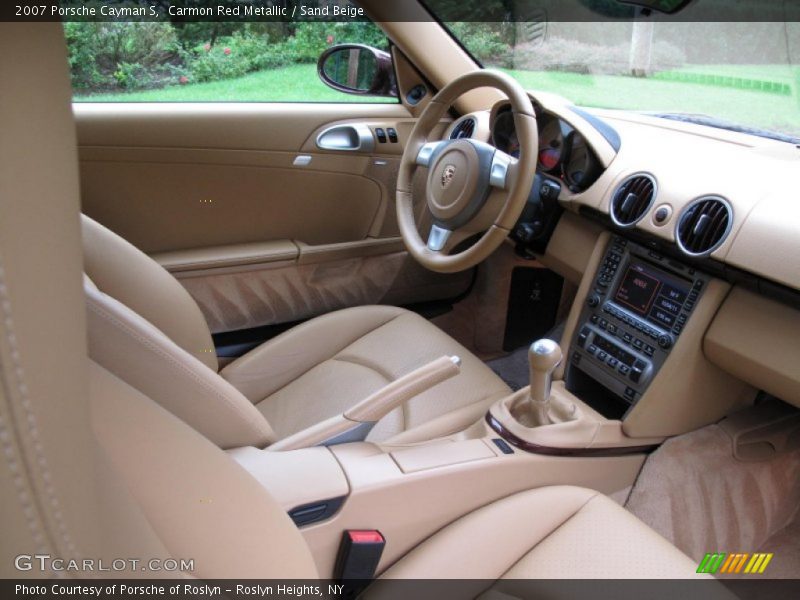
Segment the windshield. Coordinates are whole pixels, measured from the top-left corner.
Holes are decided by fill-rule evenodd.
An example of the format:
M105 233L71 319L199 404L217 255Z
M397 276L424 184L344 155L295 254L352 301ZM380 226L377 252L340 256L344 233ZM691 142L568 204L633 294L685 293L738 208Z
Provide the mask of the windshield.
M483 66L499 68L514 76L526 89L557 93L580 106L653 112L674 118L689 114L696 121L719 127L766 129L792 136L800 136L800 53L800 23L768 22L547 22L543 20L518 23L504 22L444 22L453 35Z

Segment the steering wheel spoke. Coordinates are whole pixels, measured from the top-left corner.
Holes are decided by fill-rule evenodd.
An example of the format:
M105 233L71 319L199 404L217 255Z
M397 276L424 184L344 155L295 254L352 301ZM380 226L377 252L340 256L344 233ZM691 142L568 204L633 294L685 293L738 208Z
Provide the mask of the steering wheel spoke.
M445 141L434 141L425 143L420 149L415 160L416 164L423 167L429 167L435 154L449 142Z
M489 182L492 187L503 190L507 189L510 177L511 167L515 160L512 156L500 150L495 150L490 169L490 178Z
M442 251L453 232L449 230L434 224L430 230L427 242L427 248L432 251L437 252Z
M446 85L424 109L407 138L397 177L397 223L407 250L421 264L431 270L446 273L462 271L478 264L501 245L526 205L535 174L538 151L537 123L530 96L512 77L502 72L476 69L465 74ZM477 127L474 138L436 141L434 133L457 98L470 90L483 87L495 88L508 98L513 113L520 150L518 158L497 150L495 146L484 141L486 132ZM416 171L421 167L426 169L424 190L426 206L434 223L426 240L420 234L415 217L419 212L414 200L414 191L421 192L422 177L415 179ZM475 238L474 243L459 251L451 249L462 238Z

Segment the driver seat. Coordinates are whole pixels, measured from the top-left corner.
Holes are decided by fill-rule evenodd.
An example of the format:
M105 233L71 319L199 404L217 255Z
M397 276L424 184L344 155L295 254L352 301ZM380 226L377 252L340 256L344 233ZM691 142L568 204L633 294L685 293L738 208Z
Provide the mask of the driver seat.
M401 308L386 306L366 306L341 310L308 321L255 348L220 371L209 328L198 305L178 281L160 265L118 235L84 215L82 225L90 355L98 364L149 396L223 449L244 446L264 447L339 414L396 379L446 354L462 358L460 374L418 395L380 420L367 437L371 442L404 443L423 441L460 431L479 420L493 402L512 393L506 384L472 353L422 317Z

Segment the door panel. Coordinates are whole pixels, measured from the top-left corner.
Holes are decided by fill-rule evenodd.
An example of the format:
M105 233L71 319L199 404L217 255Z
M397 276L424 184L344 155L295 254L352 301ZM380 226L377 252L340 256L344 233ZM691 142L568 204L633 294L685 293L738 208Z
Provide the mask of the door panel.
M309 244L322 244L365 239L370 230L382 201L380 186L364 177L346 172L330 172L291 167L292 155L248 157L239 164L209 164L219 150L192 162L174 162L170 159L155 161L144 153L128 161L115 160L114 152L105 151L107 159L90 161L88 153L81 153L84 206L85 211L148 253L279 239L299 240ZM261 158L266 162L285 162L287 167L247 165ZM185 160L197 151L182 151L176 160Z
M337 308L380 302L404 304L456 297L468 288L472 274L440 275L423 270L405 253L397 231L394 206L395 181L403 144L414 122L403 105L337 104L78 104L74 106L77 122L84 211L156 258L179 278L202 308L215 333L302 320ZM314 140L326 127L342 123L397 129L398 143L375 143L372 152L319 150Z

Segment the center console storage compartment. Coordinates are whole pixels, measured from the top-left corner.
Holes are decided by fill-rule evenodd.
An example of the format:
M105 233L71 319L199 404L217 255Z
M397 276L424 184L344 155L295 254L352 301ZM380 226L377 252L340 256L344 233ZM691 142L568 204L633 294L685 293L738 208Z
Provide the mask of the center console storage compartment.
M457 443L448 442L429 444L398 450L391 452L391 456L403 473L412 473L441 467L497 457L496 451L489 446L487 441L480 439L462 441Z

